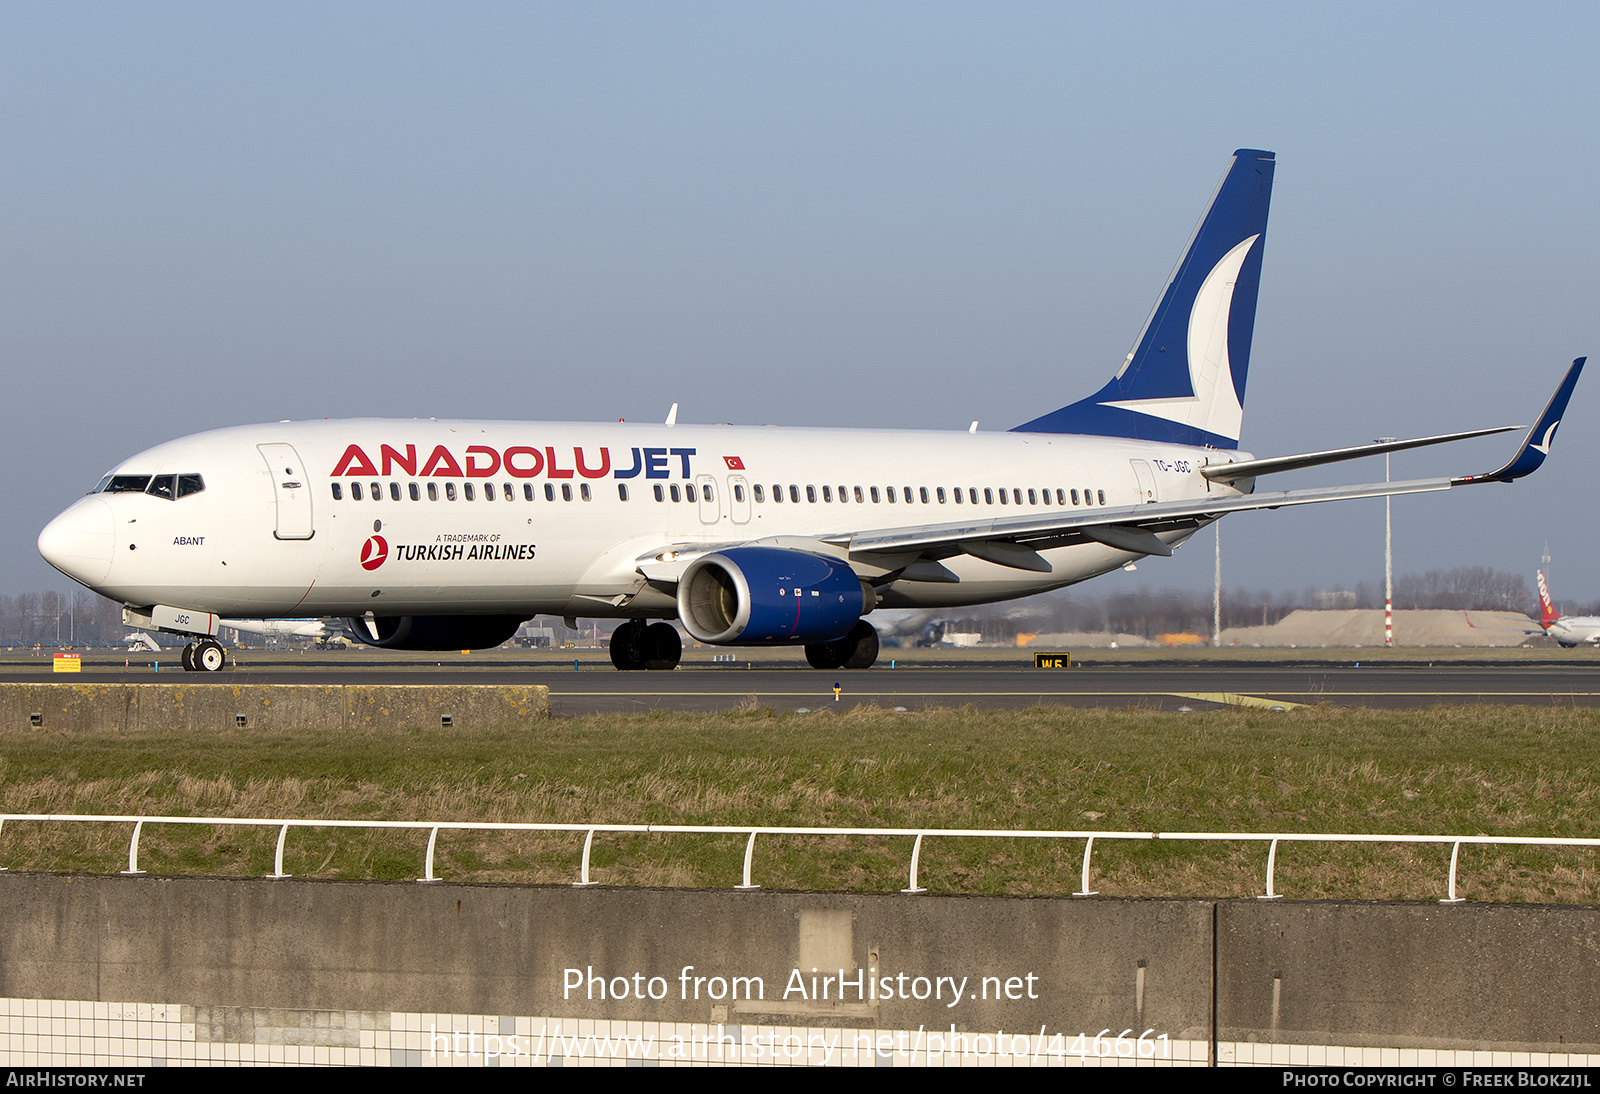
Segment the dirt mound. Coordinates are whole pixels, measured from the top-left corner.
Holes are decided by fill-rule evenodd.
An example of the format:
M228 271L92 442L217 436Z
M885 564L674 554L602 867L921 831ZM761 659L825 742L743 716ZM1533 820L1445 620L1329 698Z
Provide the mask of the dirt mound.
M1444 646L1516 647L1539 633L1538 625L1524 614L1502 611L1411 610L1394 612L1394 645L1407 647ZM1231 628L1222 631L1222 645L1272 647L1351 647L1383 645L1383 612L1379 610L1296 610L1274 626Z

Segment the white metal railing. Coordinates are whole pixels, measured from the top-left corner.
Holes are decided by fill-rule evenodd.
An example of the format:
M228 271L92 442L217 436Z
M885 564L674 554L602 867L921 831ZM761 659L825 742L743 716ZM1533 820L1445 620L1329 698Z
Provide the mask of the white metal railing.
M337 828L425 830L429 833L421 882L439 882L433 867L439 831L534 832L585 832L577 887L598 885L589 875L595 833L654 834L747 835L740 890L760 889L751 879L757 836L811 836L914 837L906 893L926 893L917 880L924 837L1085 840L1078 896L1099 895L1090 888L1092 854L1096 840L1269 842L1264 892L1258 899L1281 899L1275 888L1276 857L1279 842L1451 844L1446 897L1440 903L1460 903L1456 887L1460 848L1465 845L1563 847L1600 847L1600 838L1582 838L1334 833L1145 832L1123 831L800 827L776 826L423 821L404 821L63 814L0 814L0 836L6 822L133 823L128 850L128 875L144 874L138 867L139 840L145 824L278 827L272 878L290 878L283 868L284 849L290 828Z

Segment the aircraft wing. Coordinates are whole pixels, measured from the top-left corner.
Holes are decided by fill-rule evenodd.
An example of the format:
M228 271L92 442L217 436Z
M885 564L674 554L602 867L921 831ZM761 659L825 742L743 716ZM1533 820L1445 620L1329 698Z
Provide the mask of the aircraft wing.
M885 556L908 554L935 560L965 554L1024 570L1050 573L1051 565L1038 554L1039 550L1092 541L1139 554L1171 556L1172 548L1156 536L1158 532L1191 530L1227 513L1336 501L1449 490L1454 484L1449 478L1306 489L1079 510L897 528L819 538L847 550L852 560L890 562Z

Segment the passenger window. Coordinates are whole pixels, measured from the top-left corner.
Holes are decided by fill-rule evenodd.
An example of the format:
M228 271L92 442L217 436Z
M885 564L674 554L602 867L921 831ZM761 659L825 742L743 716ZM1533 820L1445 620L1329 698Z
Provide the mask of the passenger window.
M978 494L976 488L969 488L969 499L970 503L975 505L978 504Z
M415 482L408 483L408 493L412 501L420 501L420 492L418 484Z
M161 475L153 477L145 491L146 494L170 500L175 500L176 492L176 475Z
M653 487L653 491L655 499L658 503L664 501L664 492L661 484L655 484ZM547 490L549 489L547 485Z
M1106 504L1105 494L1103 490L1097 490L1097 503L1101 506Z
M569 503L572 499L572 494L571 485L567 483L563 483L561 487L562 500Z
M833 499L831 487L825 484L822 488L823 501L826 503L831 503Z
M986 504L994 505L993 493L992 488L984 488L984 497Z
M362 485L358 482L351 483L351 494L352 500L357 501L363 500Z
M676 503L682 500L679 486L675 483L669 485L669 491L672 501Z
M332 494L333 500L342 500L342 491L341 484L336 481L331 484Z
M880 497L879 488L873 485L870 489L870 495L872 503L877 504L880 502Z
M886 501L891 504L896 502L896 492L894 486L889 486L885 488Z
M1002 488L998 491L1000 504L1004 505L1008 503L1007 490Z
M1084 501L1086 505L1093 505L1093 495L1091 490L1085 489L1083 493L1084 495Z
M963 489L958 487L953 489L953 499L956 504L962 504L964 499Z
M840 503L848 503L848 492L845 486L842 485L838 487L838 499Z
M1022 499L1022 492L1020 488L1014 488L1012 492L1015 503L1019 506L1023 504Z
M554 485L547 482L544 486L544 492L546 501L554 502L555 498Z
M619 500L624 502L628 501L628 489L626 484L622 483L618 483L618 488Z
M430 501L436 501L439 499L438 484L430 481L427 485L427 493Z
M707 502L712 502L715 500L712 486L708 484L702 487L703 495L703 499Z
M475 486L471 482L463 484L464 499L468 501L476 501Z
M446 501L453 502L457 500L457 490L455 482L447 482L445 486Z
M370 491L369 495L372 501L376 501L381 500L382 494L381 483L375 482L370 483Z
M697 499L697 491L695 485L691 484L685 484L684 488L685 494L685 500L689 502L695 502Z
M742 503L745 499L745 494L743 486L737 483L733 486L735 500Z
M1079 493L1077 489L1072 489L1070 493L1071 503L1074 507L1080 504Z
M864 504L863 492L862 488L859 486L854 486L853 491L854 499L857 504Z
M784 500L783 487L778 484L773 484L772 490L773 502L780 503Z
M534 492L532 484L524 482L523 489L524 499L530 502L534 500Z
M513 487L511 483L507 482L502 484L502 491L504 500L510 502L514 500L515 496Z
M799 502L799 497L798 486L791 483L788 489L791 503L798 504Z
M591 489L589 483L582 483L580 486L580 492L581 500L588 502L591 500Z
M927 487L923 487L919 489L920 501L924 504L929 504L929 497Z
M496 498L495 486L491 483L485 483L483 490L483 499L487 502L493 502Z
M816 504L817 499L817 495L815 486L811 485L807 485L806 490L806 494L808 503Z
M398 482L392 481L389 484L389 490L390 496L393 501L397 501L401 500L401 489Z
M754 495L754 500L758 503L764 502L764 490L762 485L757 484L753 487Z
M903 488L902 495L904 500L907 504L911 504L915 501L912 487L908 486Z
M1036 491L1030 488L1028 491L1028 502L1031 506L1037 504Z
M202 477L198 474L179 474L178 480L177 498L183 498L201 492L205 489Z
M1055 491L1056 503L1059 505L1066 505L1066 499L1064 489L1058 488Z

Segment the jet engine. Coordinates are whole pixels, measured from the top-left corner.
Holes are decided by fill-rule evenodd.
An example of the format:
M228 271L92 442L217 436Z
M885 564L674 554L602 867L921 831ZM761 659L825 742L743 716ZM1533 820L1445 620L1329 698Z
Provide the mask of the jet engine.
M728 549L698 558L687 567L678 583L677 597L680 621L696 640L710 644L768 645L823 643L843 638L876 603L876 596L845 562L832 557L784 548L749 546Z
M388 649L434 651L495 648L511 638L526 618L513 615L480 615L476 616L402 616L347 619L350 633L365 644Z

